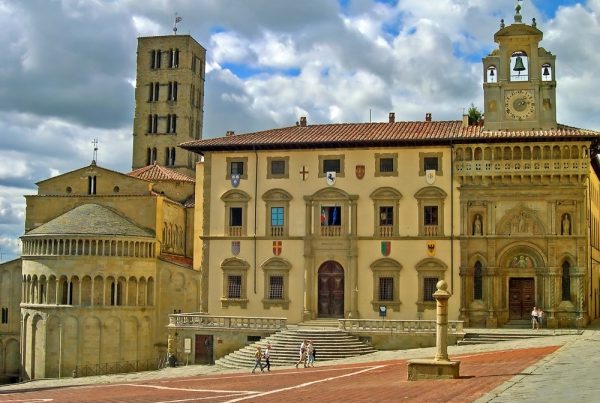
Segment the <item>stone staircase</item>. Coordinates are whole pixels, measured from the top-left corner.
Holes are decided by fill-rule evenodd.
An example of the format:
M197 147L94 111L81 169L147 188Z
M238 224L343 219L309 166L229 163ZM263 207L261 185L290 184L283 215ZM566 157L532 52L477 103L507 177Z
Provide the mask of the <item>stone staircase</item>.
M342 331L325 326L315 327L298 326L298 329L290 329L278 332L270 336L260 340L217 360L215 364L224 368L252 368L255 362L254 356L256 349L256 345L263 347L269 342L272 346L271 359L271 366L280 366L293 365L299 360L299 347L303 340L312 340L316 353L316 362L345 358L377 352L370 346L357 338Z
M512 341L522 339L553 336L557 335L576 334L581 332L577 329L549 329L545 328L539 329L531 329L531 320L525 320L513 320L506 323L502 328L494 329L465 329L465 335L463 339L458 341L457 345L488 344L503 341Z

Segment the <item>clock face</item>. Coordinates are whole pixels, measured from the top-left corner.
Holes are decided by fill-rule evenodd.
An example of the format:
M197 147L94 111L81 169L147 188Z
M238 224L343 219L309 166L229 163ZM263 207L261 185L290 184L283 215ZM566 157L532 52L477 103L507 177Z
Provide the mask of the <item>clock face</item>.
M513 91L507 91L505 99L505 108L507 117L517 120L522 120L532 118L535 112L535 99L532 91L522 90L517 90Z

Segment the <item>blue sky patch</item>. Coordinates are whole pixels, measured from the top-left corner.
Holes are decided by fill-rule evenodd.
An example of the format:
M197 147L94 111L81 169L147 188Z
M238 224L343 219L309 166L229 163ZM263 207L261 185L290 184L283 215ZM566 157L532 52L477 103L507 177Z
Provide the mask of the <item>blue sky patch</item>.
M301 69L296 67L290 68L281 68L281 69L269 67L257 67L248 65L232 63L225 63L220 66L229 70L239 78L244 79L255 76L263 74L272 75L278 75L290 77L296 77L300 75Z
M582 1L572 0L533 0L536 7L542 11L547 18L554 18L557 10L561 6L572 6L578 3L586 3ZM525 3L522 7L526 7Z

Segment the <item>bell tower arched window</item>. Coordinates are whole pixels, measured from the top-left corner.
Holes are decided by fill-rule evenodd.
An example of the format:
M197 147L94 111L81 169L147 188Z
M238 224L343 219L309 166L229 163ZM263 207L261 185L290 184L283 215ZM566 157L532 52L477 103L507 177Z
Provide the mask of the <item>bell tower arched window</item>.
M570 265L568 261L565 261L562 266L562 300L564 301L568 301L571 299L571 295L570 288L571 290L570 271Z
M546 63L542 65L541 74L542 81L552 81L552 66L548 63Z
M510 77L510 81L529 81L529 69L528 67L529 63L528 57L526 53L522 51L517 51L512 54L510 60L510 72L509 70Z
M495 66L490 66L487 68L486 75L486 82L489 83L495 83L498 81L497 78L497 70Z

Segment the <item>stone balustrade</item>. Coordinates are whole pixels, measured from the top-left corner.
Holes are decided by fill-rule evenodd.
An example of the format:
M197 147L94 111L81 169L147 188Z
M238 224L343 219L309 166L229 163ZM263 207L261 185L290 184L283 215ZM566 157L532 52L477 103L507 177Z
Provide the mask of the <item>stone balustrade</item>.
M367 332L371 333L375 332L400 333L436 333L436 320L394 320L372 319L339 319L339 329L353 333L362 332ZM463 321L448 321L448 333L451 334L463 333Z
M242 329L273 330L287 329L287 318L265 317L229 316L219 316L209 315L205 313L184 313L182 314L169 314L169 328L213 328L237 330Z
M552 172L556 172L565 175L569 174L574 175L586 175L589 168L589 162L584 159L566 159L562 160L502 160L498 161L494 160L455 161L455 171L458 176L467 175L472 176L503 175L510 174L533 175L547 174Z

